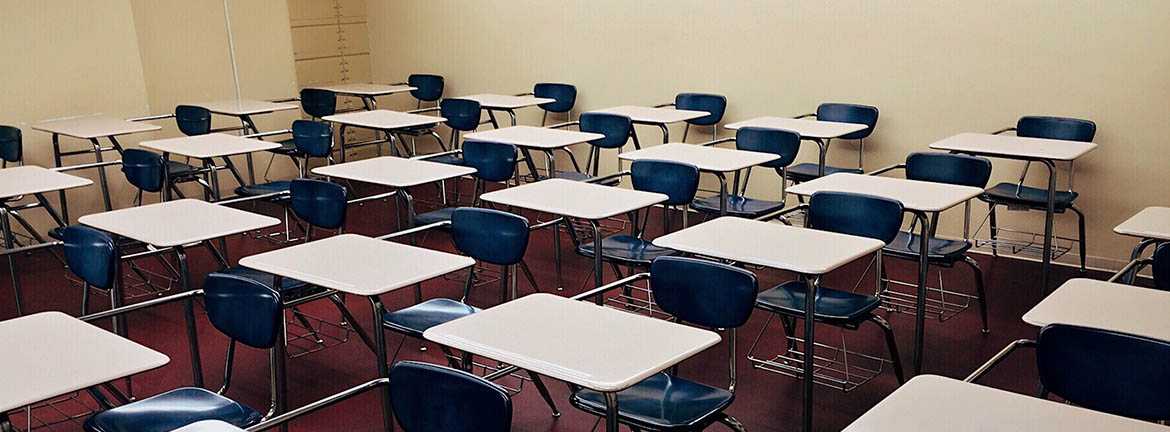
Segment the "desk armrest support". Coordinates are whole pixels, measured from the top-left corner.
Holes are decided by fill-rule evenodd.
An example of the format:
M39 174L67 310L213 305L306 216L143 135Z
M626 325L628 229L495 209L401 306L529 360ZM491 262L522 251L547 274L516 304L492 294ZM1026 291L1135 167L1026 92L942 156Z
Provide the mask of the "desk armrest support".
M703 146L713 146L724 143L737 141L735 137L728 137L719 139L698 144L698 145Z
M646 272L647 273L638 273L616 281L579 294L570 298L573 300L583 300L602 295L607 292L626 285L641 280L650 278L650 273Z
M601 183L612 179L619 178L626 176L632 173L628 170L604 176L596 177L589 179L585 180L586 183Z
M800 115L793 117L796 119L800 119L812 117L815 118L817 114L813 113L807 113L805 114Z
M984 375L998 364L1019 347L1036 347L1036 341L1027 339L1020 339L1011 343L994 356L987 362L981 366L974 372L964 379L964 382L973 383Z
M879 175L895 170L902 169L906 168L905 164L896 164L887 167L881 168L872 172L871 172L866 175L875 176Z
M809 207L807 203L790 208L779 210L775 212L758 217L754 220L761 221L767 221L778 218L787 225L789 224L784 216L794 212L807 210Z
M547 126L547 128L552 129L558 129L565 128L573 126L579 126L581 122L577 121L566 122Z
M379 237L376 239L383 240L389 240L405 236L419 233L438 228L449 226L451 225L451 221L442 221L402 230Z

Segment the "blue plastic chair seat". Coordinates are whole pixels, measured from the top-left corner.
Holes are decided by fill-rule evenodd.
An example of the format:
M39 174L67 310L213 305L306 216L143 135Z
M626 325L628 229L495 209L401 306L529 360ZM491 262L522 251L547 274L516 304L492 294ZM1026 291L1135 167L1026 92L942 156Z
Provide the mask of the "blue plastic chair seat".
M726 390L705 385L660 372L617 394L619 416L622 422L643 429L667 431L680 430L696 430L717 420L722 411L732 403L734 395ZM606 416L605 399L603 394L589 390L580 390L573 395L571 402L580 409L602 417Z
M446 207L435 210L419 214L415 216L414 222L415 226L421 226L441 222L448 222L452 220L452 215L456 209L456 207Z
M1020 187L1017 195L1017 184L1005 182L998 184L987 190L981 198L986 201L998 204L1027 206L1033 209L1043 210L1047 207L1048 189L1025 186ZM1055 211L1062 212L1071 206L1078 196L1077 192L1057 191L1055 197Z
M605 259L640 265L649 265L655 258L676 254L674 250L656 246L650 241L624 234L620 234L602 238L602 244L603 258ZM588 257L594 257L594 245L592 241L582 243L578 248L579 253Z
M244 185L236 188L235 191L237 195L244 196L256 196L274 193L289 192L291 188L291 181L281 180L251 185Z
M427 329L480 311L480 309L455 300L443 298L436 298L399 310L385 312L383 316L384 327L419 339Z
M867 319L872 311L879 307L881 303L880 297L860 294L823 287L818 288L815 303L815 317L816 321L855 325ZM757 307L774 312L800 317L804 316L806 286L802 281L790 281L764 291L758 295L756 303Z
M168 171L168 175L173 179L195 176L197 169L195 166L185 163L177 161L173 161L167 160Z
M963 240L932 238L928 242L928 259L932 261L953 262L963 260L966 253L972 246L970 242ZM921 236L917 234L911 234L902 230L892 242L883 248L883 253L899 257L916 259L919 255L919 248Z
M806 182L820 177L818 174L820 166L816 163L802 163L787 168L787 174L788 178L796 182ZM829 166L825 165L825 175L829 175L839 173L845 173L862 174L863 170L856 168L842 168Z
M275 149L269 150L270 152L289 156L298 156L302 154L302 153L297 147L293 139L289 139L285 140L279 141L280 147Z
M281 287L276 290L281 293L283 300L288 301L313 292L317 292L323 289L292 278L281 278ZM268 287L273 287L275 276L271 274L240 266L234 266L218 272L221 273L242 277L256 281Z
M729 195L727 203L727 215L748 218L755 218L782 209L785 204L780 202L774 201L761 200L735 195ZM698 198L692 203L691 208L701 212L717 214L720 212L720 205L721 199L717 194L713 196Z
M262 414L242 404L202 388L181 388L95 414L86 421L84 428L90 432L167 432L203 420L217 419L242 428L253 425L262 420Z
M588 174L575 171L558 171L555 176L556 178L574 181L586 181L595 178ZM620 178L615 178L598 183L599 184L607 186L614 186L620 183Z
M446 164L464 166L466 164L461 154L448 154L447 155L437 156L432 158L428 158L424 159L426 161Z

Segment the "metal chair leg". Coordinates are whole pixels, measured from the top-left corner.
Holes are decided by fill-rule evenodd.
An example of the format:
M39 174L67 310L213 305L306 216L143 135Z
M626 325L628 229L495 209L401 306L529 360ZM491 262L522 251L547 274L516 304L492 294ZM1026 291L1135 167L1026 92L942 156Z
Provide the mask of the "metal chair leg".
M992 251L993 256L998 257L998 248L997 244L998 234L998 227L996 213L996 204L989 203L989 222Z
M1087 272L1087 268L1086 264L1087 258L1087 247L1085 241L1086 233L1085 216L1078 208L1071 206L1068 208L1077 214L1078 220L1078 241L1080 257L1080 272L1083 273Z
M741 432L747 432L747 431L743 424L733 417L725 413L723 413L721 418L717 421L726 426L730 429L734 431Z
M518 264L525 277L535 292L539 293L543 292L539 287L528 265L523 260Z
M293 307L291 310L294 317L298 322L308 330L310 334L314 339L317 344L324 344L324 341L321 337L313 327L306 317L298 310L300 309Z
M893 365L894 371L899 384L905 384L905 379L901 359L898 350L896 342L894 338L894 333L889 323L878 315L871 314L869 320L881 328L884 334Z
M551 410L553 417L560 417L561 414L556 405L550 393L539 374L529 371L528 373L539 393Z
M986 300L985 287L982 271L975 260L967 255L963 262L971 268L975 279L982 323L982 334L989 334L988 319L987 304Z

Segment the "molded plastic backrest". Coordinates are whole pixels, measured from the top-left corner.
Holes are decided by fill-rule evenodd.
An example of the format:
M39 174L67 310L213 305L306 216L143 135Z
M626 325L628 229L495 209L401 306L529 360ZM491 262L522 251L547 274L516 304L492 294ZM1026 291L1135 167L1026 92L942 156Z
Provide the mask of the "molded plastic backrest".
M841 192L817 192L812 195L809 202L808 223L810 228L877 239L888 244L896 237L900 229L903 216L903 207L900 202L884 198L861 194Z
M1149 420L1170 420L1170 368L1166 367L1170 357L1170 342L1098 329L1063 325L1050 325L1041 330L1037 343L1037 363L1041 384L1052 393L1074 404L1090 409L1128 417Z
M1017 136L1026 137L1091 142L1094 138L1096 130L1095 122L1081 119L1046 116L1024 116L1017 121Z
M454 129L461 131L469 131L474 130L479 126L481 115L481 106L477 101L466 99L451 98L453 99L445 99L440 102L440 110L442 117L446 118L445 124Z
M212 273L207 276L204 286L205 307L209 320L215 328L230 338L251 347L263 349L271 348L277 343L283 343L283 306L278 292L255 280L234 275L219 273Z
M8 162L19 162L22 158L22 131L18 128L10 126L0 126L0 160Z
M109 234L99 230L79 225L74 225L63 228L62 235L63 247L65 260L69 267L70 271L92 286L101 289L111 289L116 279L120 256L114 241Z
M523 258L527 248L530 231L527 218L514 214L490 209L463 207L453 211L451 229L453 242L458 250L476 260L498 265L510 265L519 263Z
M580 124L580 131L605 135L605 138L589 141L593 145L602 148L610 149L623 147L629 139L633 126L630 118L622 115L605 113L593 113L587 112L581 114L579 118Z
M316 227L327 229L336 229L343 226L346 218L347 200L346 188L338 184L315 179L294 179L290 186L290 206L297 217Z
M876 107L856 104L834 103L824 103L818 106L817 115L817 120L851 123L866 124L868 128L860 131L845 135L839 138L849 140L862 139L871 135L876 125L880 113Z
M992 168L990 160L980 157L947 153L922 152L910 154L906 160L906 179L943 183L981 188L985 188L988 182Z
M702 111L710 113L709 115L686 121L691 124L705 126L714 125L721 121L726 109L727 101L726 97L714 94L694 93L679 93L675 99L675 108L683 110L687 110Z
M447 367L417 362L404 361L396 364L390 371L391 401L393 410L398 423L405 432L507 432L511 429L512 406L509 396L502 388L475 375Z
M668 200L662 204L668 205L682 205L691 203L694 199L699 183L699 169L693 165L669 161L647 160L635 160L631 165L631 178L634 189L641 191L660 193L668 196Z
M444 78L438 75L424 74L413 74L408 77L407 81L410 86L417 87L409 93L418 100L432 102L441 98L444 90Z
M577 88L571 84L555 83L536 83L533 92L535 97L542 98L551 98L557 101L541 104L538 106L547 111L559 113L568 112L574 107L577 94Z
M208 134L211 128L211 114L209 110L203 107L186 105L180 105L175 107L175 117L179 130L187 136L194 136Z
M166 167L161 155L141 149L125 149L122 154L121 170L130 184L145 192L158 192L162 190Z
M476 169L475 175L482 180L494 182L501 182L512 178L515 173L518 159L518 152L516 147L511 144L474 140L468 140L463 143L463 157L466 164Z
M736 328L745 324L754 308L758 285L755 275L746 270L711 261L689 258L668 256L655 259L651 265L651 288L656 303L667 313L683 321L711 328Z
M780 158L760 165L777 169L788 166L793 163L799 150L801 139L800 134L792 131L754 127L746 127L736 130L736 148L740 150L777 154Z
M337 95L332 91L323 89L305 88L300 91L300 96L302 108L304 112L315 118L320 118L331 115L336 114L336 109Z
M329 156L332 149L333 139L333 131L331 126L327 123L308 120L295 120L292 125L292 133L295 147L310 157L323 158Z

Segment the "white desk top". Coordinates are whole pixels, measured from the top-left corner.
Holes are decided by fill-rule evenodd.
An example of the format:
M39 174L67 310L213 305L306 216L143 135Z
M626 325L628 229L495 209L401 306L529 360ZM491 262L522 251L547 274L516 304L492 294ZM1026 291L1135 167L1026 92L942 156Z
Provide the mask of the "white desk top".
M205 420L193 423L178 429L173 430L172 432L245 432L245 430L225 422L218 420Z
M96 115L50 120L31 125L32 129L83 139L99 138L159 130L162 126L141 122L132 122L104 115Z
M835 138L869 128L864 124L824 121L812 119L801 119L769 116L767 117L759 117L726 125L724 127L730 130L735 130L746 127L755 127L773 129L781 129L796 132L805 138L815 138L826 139Z
M896 178L847 173L837 173L792 186L787 189L788 193L810 197L814 193L822 191L850 192L887 198L901 202L905 208L926 212L937 212L946 210L982 194L984 189L972 187Z
M691 327L549 294L534 294L428 329L423 335L428 340L591 389L606 392L625 389L718 343L721 337L712 331Z
M410 187L425 184L476 173L476 168L419 160L415 160L389 156L385 156L339 164L323 166L312 169L314 174L399 188Z
M606 186L563 179L548 179L482 194L481 199L503 205L512 206L558 215L590 220L598 220L647 207L666 200L667 195Z
M248 138L222 133L212 133L204 135L179 137L159 140L144 141L139 144L141 147L167 153L201 159L229 156L269 150L279 148L280 144L252 138Z
M327 238L242 258L238 263L243 266L351 294L363 296L380 295L475 265L474 260L468 257L352 234L343 234Z
M237 100L234 99L191 104L205 108L213 113L237 117L242 116L260 114L264 114L278 111L293 110L300 108L297 104L289 103L279 103L267 101L245 99Z
M658 246L690 253L812 275L826 274L841 266L879 250L884 246L879 240L734 217L722 217L656 238L653 243Z
M541 149L556 149L605 137L601 134L530 126L513 126L498 129L494 129L471 133L463 136L467 141L471 139L511 144L522 147Z
M634 161L644 159L662 160L685 163L695 165L701 170L711 172L729 172L736 171L780 158L776 154L680 143L667 143L629 152L625 152L618 155L620 159Z
M26 165L0 169L0 200L23 195L63 190L92 185L92 180L58 172L35 165Z
M159 247L175 247L250 231L280 224L280 220L270 217L194 199L177 200L110 211L80 217L78 221L82 224Z
M370 111L358 111L327 116L322 120L360 127L383 130L388 130L437 124L447 120L443 117L399 112L379 109Z
M1126 418L1052 401L934 375L921 375L911 379L843 430L843 432L891 432L944 430L950 432L1024 431L1036 432L1098 432L1102 431L1167 432L1170 428L1152 423Z
M482 108L489 109L515 109L538 105L551 102L555 102L555 99L549 98L541 98L530 95L522 96L491 94L476 94L474 95L462 96L458 98L472 100L479 102Z
M1096 328L1170 341L1170 292L1096 280L1079 278L1067 281L1023 316L1024 322L1039 327L1054 324L1064 324Z
M710 113L705 111L683 110L672 108L661 108L637 106L631 106L627 105L597 110L591 110L590 112L606 113L623 115L629 117L632 121L640 123L659 124L670 124L703 117L710 115Z
M407 85L394 85L370 83L340 83L336 84L318 85L307 87L308 88L327 90L339 94L366 97L382 96L387 95L412 91L418 88Z
M0 401L0 412L5 412L95 385L129 376L166 365L170 359L165 355L60 312L44 312L0 322L0 341L4 341L5 353L0 358Z
M1020 137L1012 135L996 135L980 133L961 133L930 144L931 149L1000 157L1069 161L1074 160L1095 149L1098 144L1087 142Z
M1170 240L1170 208L1164 207L1147 207L1113 229L1118 234L1142 238L1149 238L1161 240Z

